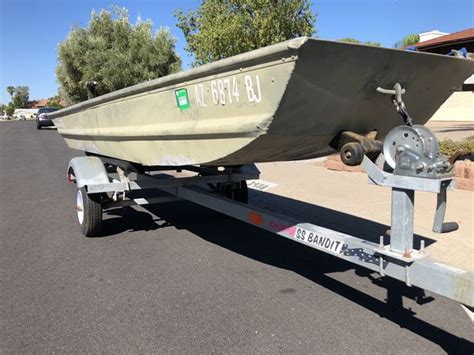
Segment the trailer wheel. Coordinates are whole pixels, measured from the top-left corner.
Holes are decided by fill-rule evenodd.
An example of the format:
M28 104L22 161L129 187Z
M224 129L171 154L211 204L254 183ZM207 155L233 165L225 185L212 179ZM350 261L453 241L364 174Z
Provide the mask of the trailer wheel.
M90 237L96 236L100 233L101 229L102 221L102 209L101 198L100 194L91 194L89 195L84 187L78 189L76 197L76 208L78 220L81 227L81 231L85 236Z

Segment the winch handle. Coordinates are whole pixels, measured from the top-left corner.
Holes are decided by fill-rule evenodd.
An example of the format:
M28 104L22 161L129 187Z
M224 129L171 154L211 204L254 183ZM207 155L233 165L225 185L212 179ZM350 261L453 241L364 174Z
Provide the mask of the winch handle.
M455 222L444 222L445 215L446 211L447 199L447 190L448 186L444 183L441 187L440 191L437 195L437 205L434 220L433 226L432 230L436 233L448 233L456 230L459 228L459 224Z

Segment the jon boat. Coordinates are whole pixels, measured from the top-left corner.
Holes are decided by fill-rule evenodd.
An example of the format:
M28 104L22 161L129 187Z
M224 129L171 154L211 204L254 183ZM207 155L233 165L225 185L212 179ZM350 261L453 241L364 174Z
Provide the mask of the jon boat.
M72 158L67 169L68 180L77 184L76 211L83 235L100 236L104 209L185 200L213 210L269 232L345 260L374 272L447 297L460 302L470 317L474 318L474 274L432 259L424 249L425 241L420 237L420 250L415 249L413 232L415 191L437 193L433 232L442 233L457 230L457 223L444 223L448 189L453 183L452 164L439 155L435 136L421 125L412 126L403 105L404 100L415 123L424 123L462 81L472 73L473 62L465 59L300 38L128 88L55 112L54 121L69 146L103 157L85 156ZM373 184L392 188L390 243L385 245L383 236L364 231L363 238L356 229L350 234L315 224L291 207L277 212L250 200L246 180L259 179L259 170L250 163L318 157L340 150L342 161L348 165L361 164ZM161 170L186 170L198 173L191 176L164 174ZM408 125L403 125L393 105L393 98L401 115ZM386 135L382 153L374 129L381 139ZM226 169L216 169L216 165L226 165ZM146 169L130 162L152 167ZM402 304L401 296L395 300Z
M377 88L391 89L397 82L406 90L403 99L415 124L424 124L463 81L473 73L473 61L464 58L326 41L305 37L287 41L113 92L55 112L50 116L69 147L94 154L150 166L220 165L228 166L259 162L282 161L314 158L334 153L337 149L337 138L343 130L363 134L376 130L378 138L382 138L394 127L403 123L393 106L390 97L379 92Z

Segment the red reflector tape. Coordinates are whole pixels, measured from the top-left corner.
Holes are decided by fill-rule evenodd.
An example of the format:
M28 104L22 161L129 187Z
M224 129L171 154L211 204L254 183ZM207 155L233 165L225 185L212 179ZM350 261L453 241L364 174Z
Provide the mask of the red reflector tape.
M263 222L263 218L261 215L254 212L249 212L248 217L249 222L256 225L261 225Z

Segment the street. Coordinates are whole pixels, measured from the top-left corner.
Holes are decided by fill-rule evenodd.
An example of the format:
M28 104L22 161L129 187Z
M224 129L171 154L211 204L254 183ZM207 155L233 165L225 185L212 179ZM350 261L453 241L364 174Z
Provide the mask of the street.
M146 207L120 208L107 212L104 235L88 239L80 233L74 210L76 187L66 181L66 169L69 159L83 153L69 149L54 129L36 130L34 121L0 122L0 353L50 353L54 352L95 353L158 353L416 353L473 353L474 327L459 304L437 295L426 295L397 281L386 279L328 255L276 236L188 202L176 202ZM403 294L403 308L399 303Z

